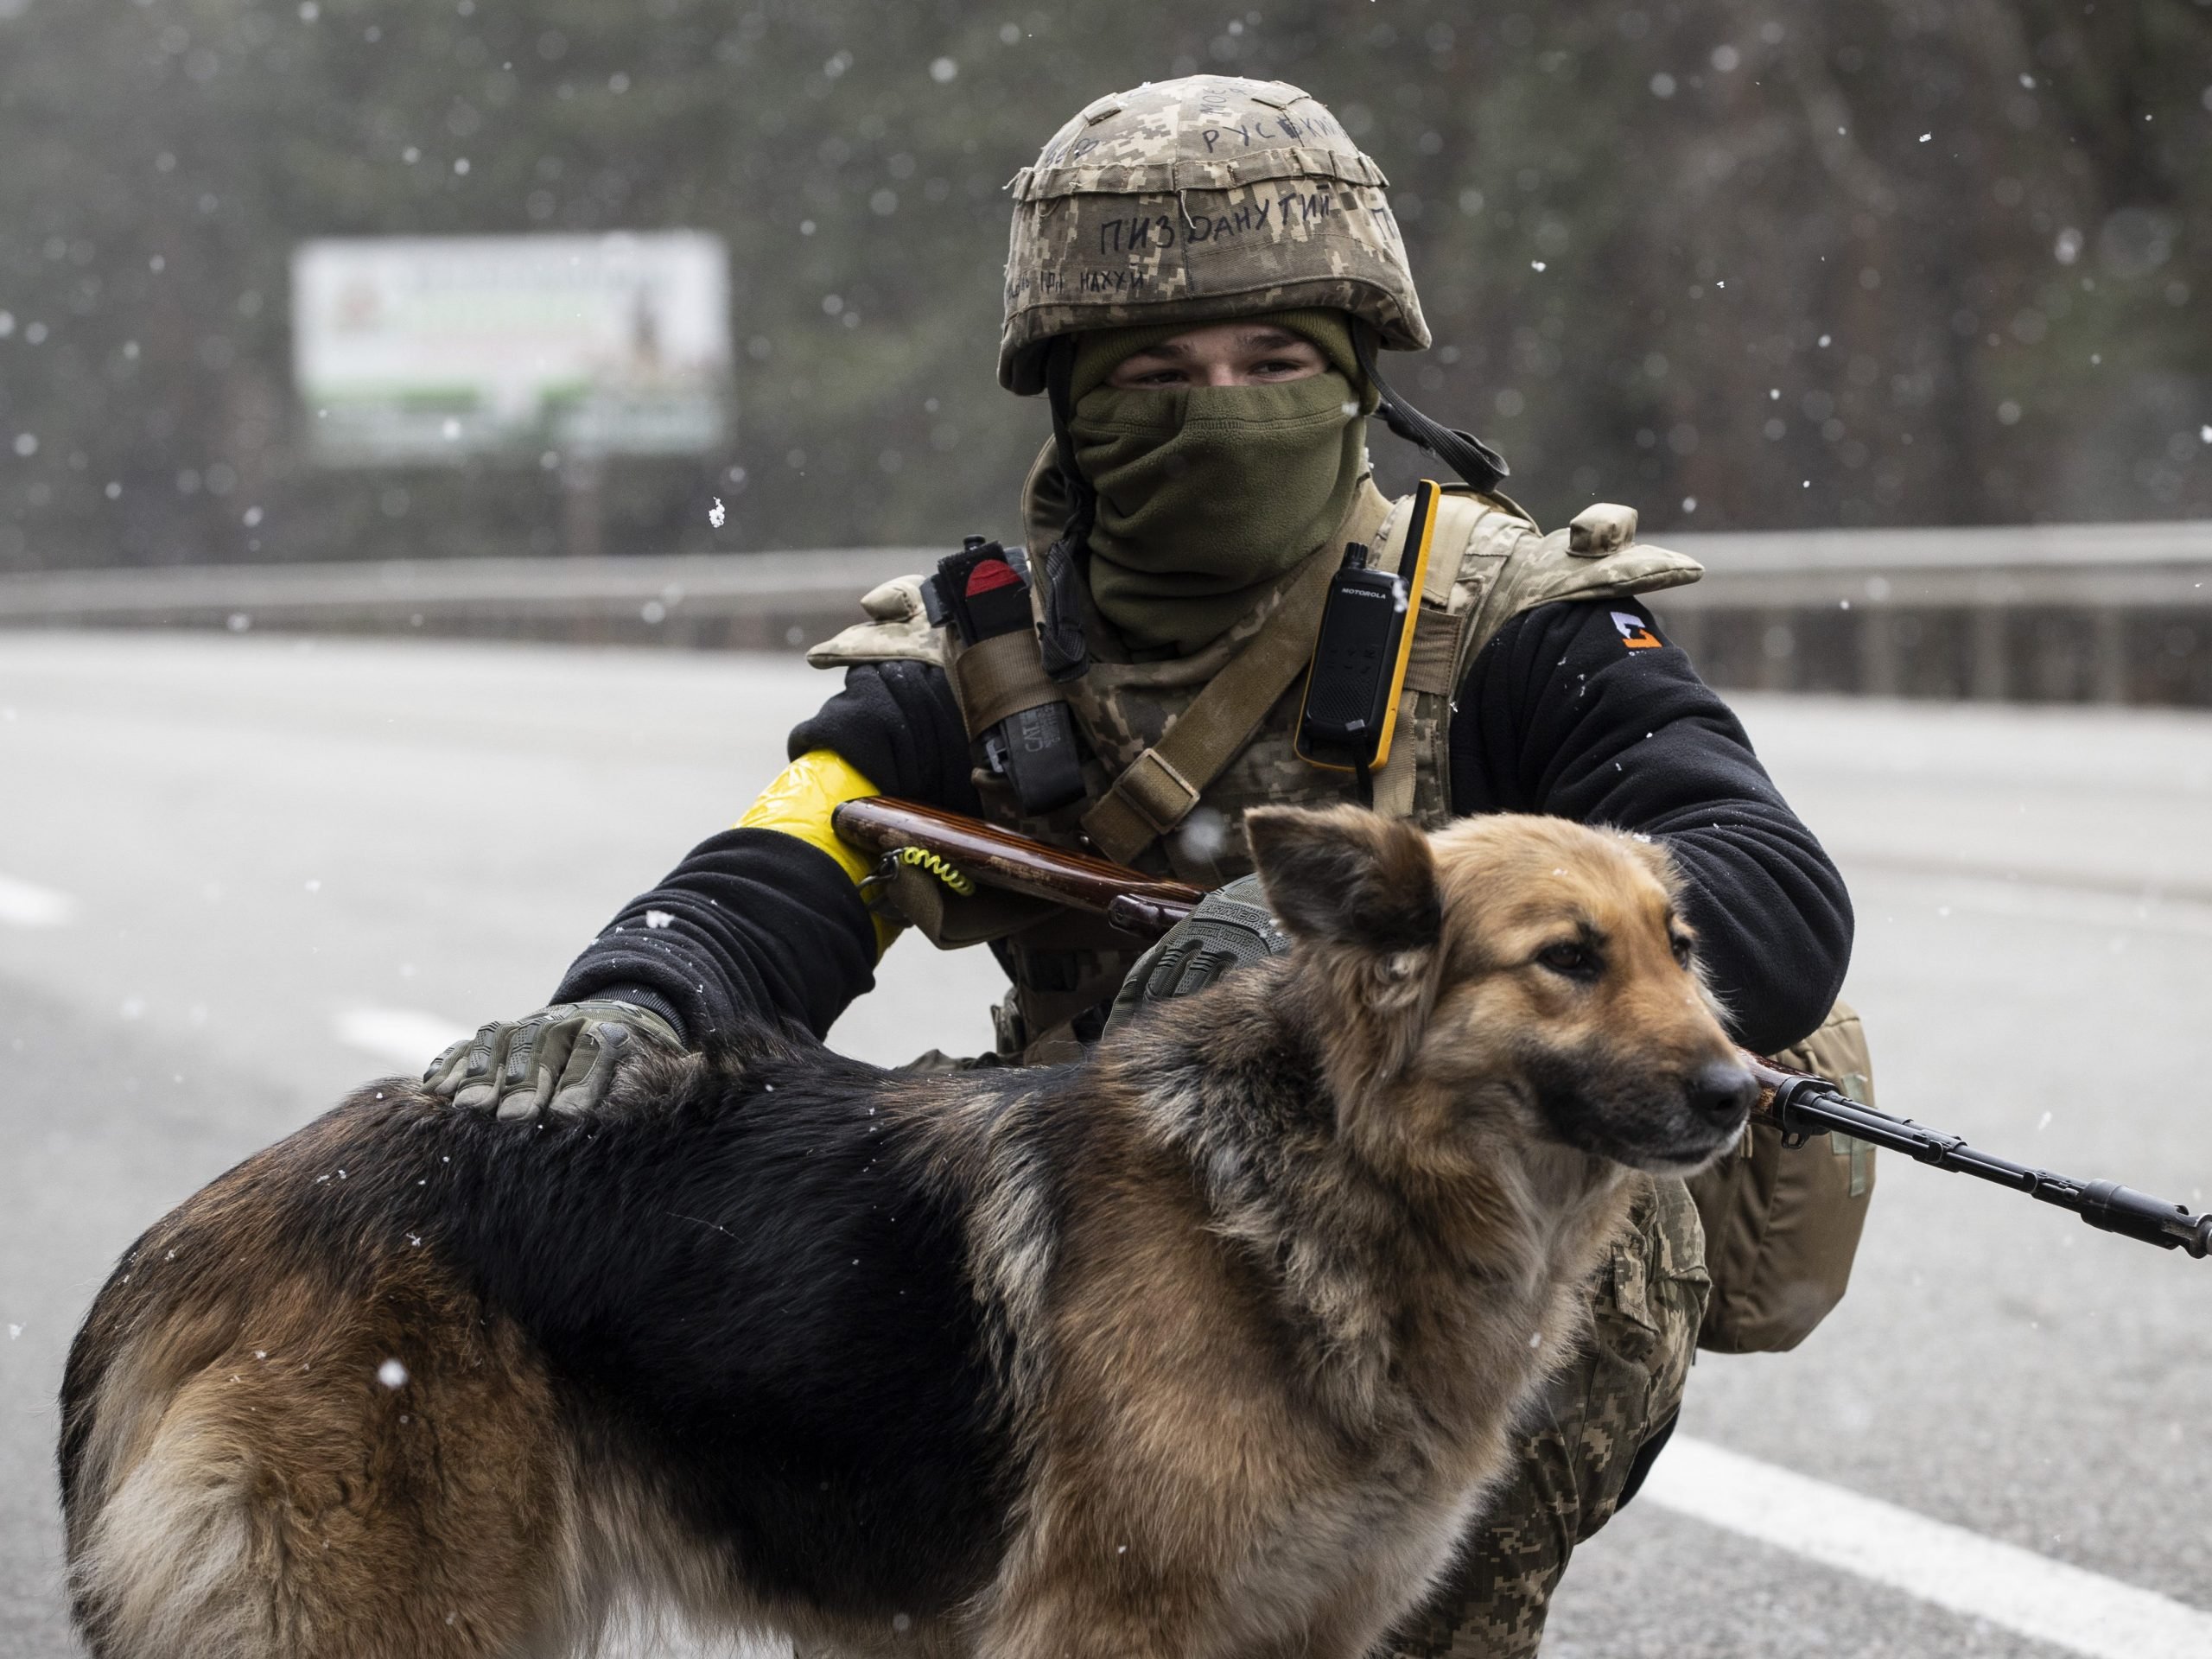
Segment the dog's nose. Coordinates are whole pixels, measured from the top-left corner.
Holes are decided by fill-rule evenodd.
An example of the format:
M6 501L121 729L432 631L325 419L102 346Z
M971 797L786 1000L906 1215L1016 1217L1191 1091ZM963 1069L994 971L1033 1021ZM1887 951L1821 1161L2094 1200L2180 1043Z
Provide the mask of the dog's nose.
M1687 1085L1688 1102L1694 1112L1715 1122L1727 1122L1739 1118L1748 1112L1757 1097L1758 1085L1751 1074L1739 1065L1716 1060L1693 1074Z

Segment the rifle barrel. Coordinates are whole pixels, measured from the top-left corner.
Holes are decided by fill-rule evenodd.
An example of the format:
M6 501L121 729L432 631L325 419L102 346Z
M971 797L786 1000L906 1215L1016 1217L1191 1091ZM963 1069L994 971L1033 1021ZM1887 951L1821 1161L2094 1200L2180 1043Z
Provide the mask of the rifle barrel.
M2212 1212L2200 1214L2109 1181L2084 1182L2018 1163L1971 1147L1961 1137L1935 1130L1852 1101L1820 1079L1786 1071L1762 1060L1752 1069L1775 1091L1766 1111L1792 1141L1821 1131L1843 1133L1936 1167L1993 1182L2078 1215L2086 1224L2202 1259L2212 1252Z

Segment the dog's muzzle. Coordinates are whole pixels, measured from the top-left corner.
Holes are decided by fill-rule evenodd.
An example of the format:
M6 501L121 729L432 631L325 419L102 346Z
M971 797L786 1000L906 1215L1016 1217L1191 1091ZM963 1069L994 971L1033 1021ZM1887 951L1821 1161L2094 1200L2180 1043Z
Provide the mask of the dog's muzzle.
M1693 1116L1726 1129L1729 1139L1740 1133L1743 1124L1758 1096L1758 1084L1749 1071L1734 1062L1715 1061L1694 1072L1685 1085L1685 1098Z
M1738 1140L1758 1096L1758 1084L1749 1071L1732 1060L1716 1060L1696 1069L1683 1080L1681 1090L1680 1140L1659 1154L1663 1160L1687 1167L1698 1166Z

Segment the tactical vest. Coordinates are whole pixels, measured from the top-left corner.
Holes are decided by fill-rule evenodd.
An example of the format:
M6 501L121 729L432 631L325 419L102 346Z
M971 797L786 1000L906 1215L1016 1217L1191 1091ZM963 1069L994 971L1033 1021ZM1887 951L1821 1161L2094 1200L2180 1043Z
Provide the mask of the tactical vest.
M867 620L809 652L817 668L906 659L937 664L947 671L971 740L975 783L985 817L1048 843L1098 853L1210 888L1251 870L1241 819L1259 804L1325 804L1356 798L1353 774L1313 766L1294 753L1293 740L1321 590L1348 540L1370 544L1377 569L1398 569L1412 498L1389 502L1364 478L1339 530L1223 636L1198 653L1162 661L1134 661L1109 624L1084 600L1091 663L1081 678L1056 686L1045 675L1032 634L1003 635L972 651L925 617L918 576L897 579L863 597ZM1455 692L1476 654L1512 616L1552 601L1619 598L1695 582L1702 568L1688 556L1636 542L1633 511L1600 503L1548 536L1509 499L1453 486L1442 492L1389 760L1372 778L1374 807L1435 830L1450 820L1449 734ZM1000 894L955 898L915 870L891 893L891 902L938 945L991 943L1014 984L995 1017L1001 1058L1033 1063L1070 1058L1092 1037L1141 944L1101 919ZM980 740L1011 712L1065 700L1087 746L1083 798L1041 817L1023 815L1010 785L985 763ZM1044 553L1065 517L1058 474L1049 443L1024 486L1024 524L1033 570L1032 601L1042 616Z
M927 620L918 576L886 582L861 600L868 619L809 652L816 667L912 659L946 671L970 735L975 784L988 818L1053 844L1091 851L1211 888L1250 871L1241 817L1255 804L1329 804L1355 796L1353 775L1309 765L1291 747L1316 620L1295 610L1350 539L1368 542L1381 569L1398 568L1412 498L1389 503L1364 480L1339 531L1222 638L1194 656L1136 663L1086 601L1084 622L1094 658L1083 678L1060 688L1044 675L1033 634L1003 635L969 652ZM1453 486L1443 492L1389 763L1373 778L1374 806L1436 830L1450 819L1449 736L1456 692L1476 654L1512 616L1552 601L1619 598L1695 582L1702 568L1687 556L1636 542L1633 511L1600 503L1548 537L1510 499ZM1872 1193L1873 1148L1839 1135L1825 1151L1784 1155L1777 1130L1754 1125L1738 1151L1691 1182L1690 1192L1714 1247L1698 1344L1726 1352L1782 1350L1799 1344L1843 1294ZM1074 1059L1096 1031L1142 944L1096 918L999 893L957 897L922 869L904 867L889 897L891 906L942 948L989 942L1014 984L995 1016L1000 1058L1029 1065ZM1012 712L1064 699L1088 744L1083 798L1042 818L1024 816L1010 785L984 761L980 737ZM1644 1279L1662 1271L1706 1282L1705 1251L1685 1203L1669 1206L1664 1251L1650 1261L1616 1252L1613 1289L1628 1319L1641 1322ZM1854 1097L1871 1100L1872 1066L1857 1014L1839 1001L1819 1030L1780 1060L1840 1081ZM1025 529L1034 572L1065 515L1049 445L1024 487ZM1250 677L1236 698L1201 701L1270 650L1294 664L1287 677ZM1042 617L1042 582L1033 583L1033 604Z

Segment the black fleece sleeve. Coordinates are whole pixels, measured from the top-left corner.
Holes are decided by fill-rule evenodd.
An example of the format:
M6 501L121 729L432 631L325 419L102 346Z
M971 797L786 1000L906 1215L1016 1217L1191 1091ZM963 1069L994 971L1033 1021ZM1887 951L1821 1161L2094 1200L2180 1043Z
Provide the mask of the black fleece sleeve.
M1649 613L1631 601L1555 602L1515 617L1480 652L1461 686L1450 743L1453 806L1457 812L1535 811L1647 833L1665 842L1686 879L1688 907L1707 969L1738 1040L1762 1052L1785 1048L1815 1028L1841 988L1853 936L1853 913L1842 878L1812 833L1792 812L1757 759L1743 726L1675 646L1663 643Z
M972 780L969 743L959 709L944 671L932 664L897 660L848 670L846 684L815 716L793 728L787 750L793 760L815 748L836 752L884 792L972 816L981 810Z
M693 1046L704 1046L747 1017L797 1023L820 1037L855 997L871 988L876 952L873 924L852 880L827 853L776 830L737 829L715 836L697 847L656 887L632 900L570 967L555 994L556 1001L598 997L642 1002L670 1016ZM840 754L885 791L971 814L977 808L957 707L941 671L927 664L893 663L849 669L845 688L791 734L791 754L826 747Z

